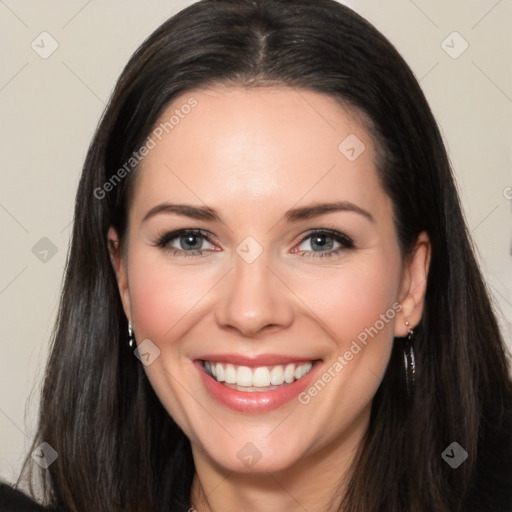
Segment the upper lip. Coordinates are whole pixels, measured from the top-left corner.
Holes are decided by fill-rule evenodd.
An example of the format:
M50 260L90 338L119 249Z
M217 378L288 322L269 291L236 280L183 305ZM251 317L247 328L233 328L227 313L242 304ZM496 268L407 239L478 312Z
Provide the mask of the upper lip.
M290 363L304 363L317 360L318 358L299 357L295 356L276 354L263 354L256 356L247 356L235 354L206 354L196 359L202 361L223 362L232 364L238 366L256 367L263 366L272 366Z

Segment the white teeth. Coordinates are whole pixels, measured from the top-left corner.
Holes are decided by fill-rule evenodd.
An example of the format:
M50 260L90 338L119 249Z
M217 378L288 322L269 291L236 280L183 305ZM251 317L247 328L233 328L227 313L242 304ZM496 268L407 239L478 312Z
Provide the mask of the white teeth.
M271 385L282 385L284 381L284 370L283 366L280 365L275 367L270 371L270 381Z
M219 382L224 382L229 385L243 388L247 388L247 391L253 391L253 388L265 388L279 386L292 383L306 375L312 368L312 362L298 364L294 363L290 363L286 365L266 366L253 368L245 366L239 366L224 363L205 361L204 364L205 371Z
M295 371L295 365L293 364L288 364L285 369L284 374L284 379L286 383L292 383L295 379L294 375Z
M252 385L258 387L268 387L270 384L270 371L265 367L257 367L252 374Z
M229 364L226 366L225 373L225 382L231 384L236 384L237 380L237 371L233 365Z
M305 375L311 370L312 365L311 363L307 363L302 365L301 365L296 368L294 374L295 379L297 380L304 376Z
M237 369L237 379L236 384L242 386L252 386L252 372L250 368L245 366L239 366Z
M216 363L216 375L215 377L218 382L223 382L225 379L225 372L223 367L220 363Z

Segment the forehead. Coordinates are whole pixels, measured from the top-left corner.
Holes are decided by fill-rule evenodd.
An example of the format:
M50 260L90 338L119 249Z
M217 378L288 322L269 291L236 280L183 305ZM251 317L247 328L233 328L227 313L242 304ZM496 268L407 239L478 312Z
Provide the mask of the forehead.
M153 206L157 201L186 200L214 205L220 209L238 206L256 211L272 202L288 208L302 199L307 202L345 199L378 209L386 199L376 177L374 143L361 115L327 95L307 90L286 87L226 88L218 87L187 92L174 100L164 111L150 136L155 145L143 159L134 192L134 206L137 210Z

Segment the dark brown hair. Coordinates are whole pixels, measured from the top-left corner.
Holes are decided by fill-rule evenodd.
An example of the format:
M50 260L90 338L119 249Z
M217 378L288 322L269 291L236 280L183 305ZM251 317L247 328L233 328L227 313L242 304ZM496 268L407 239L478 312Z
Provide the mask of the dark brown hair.
M332 0L204 0L187 7L158 28L133 55L119 79L89 149L77 193L73 231L58 316L54 330L41 399L38 431L32 448L45 441L58 452L58 460L41 472L45 503L75 512L155 511L160 510L187 511L194 467L189 441L158 400L141 365L127 347L127 321L122 308L107 245L107 231L112 224L123 238L127 220L127 195L136 173L130 173L102 199L95 194L145 141L166 106L181 93L214 84L251 87L281 85L324 93L354 108L371 120L373 137L381 149L377 171L383 188L392 200L402 256L407 254L421 231L427 231L433 247L423 317L415 332L417 384L413 401L404 400L400 339L396 339L389 365L373 401L370 424L356 460L343 505L346 512L453 512L469 510L487 441L510 409L511 390L505 348L482 276L476 262L445 149L433 115L411 70L388 40L352 10ZM470 454L466 462L455 471L440 458L443 450L455 440ZM33 480L33 462L28 455L23 470Z

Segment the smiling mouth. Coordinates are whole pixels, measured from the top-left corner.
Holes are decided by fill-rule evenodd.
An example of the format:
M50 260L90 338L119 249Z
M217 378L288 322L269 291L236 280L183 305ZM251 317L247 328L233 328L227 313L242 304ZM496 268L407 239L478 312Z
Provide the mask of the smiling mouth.
M317 360L313 360L307 362L282 364L282 365L251 367L211 361L201 361L203 369L211 378L227 387L240 391L249 392L263 392L281 388L289 385L305 376L310 372Z

